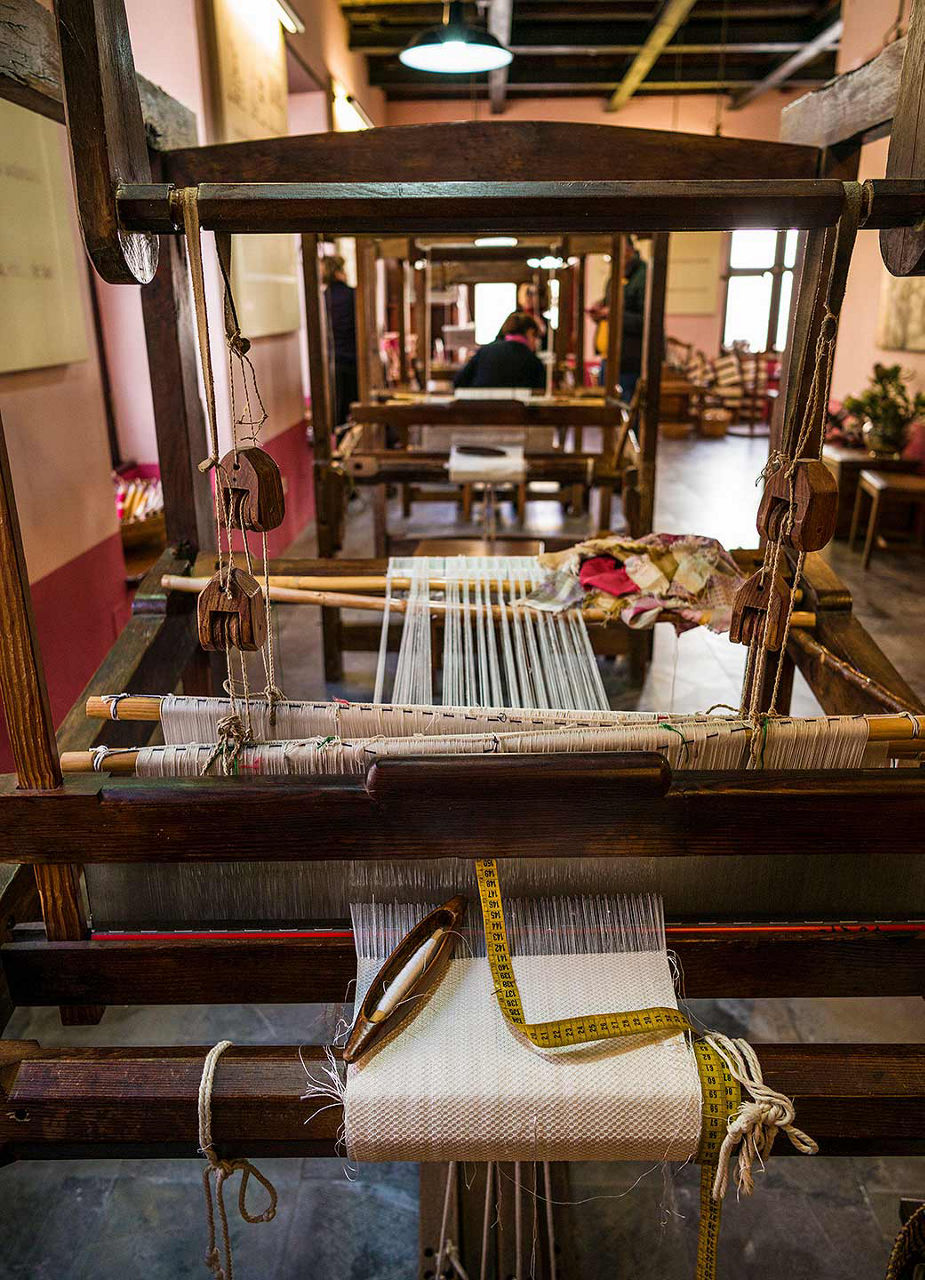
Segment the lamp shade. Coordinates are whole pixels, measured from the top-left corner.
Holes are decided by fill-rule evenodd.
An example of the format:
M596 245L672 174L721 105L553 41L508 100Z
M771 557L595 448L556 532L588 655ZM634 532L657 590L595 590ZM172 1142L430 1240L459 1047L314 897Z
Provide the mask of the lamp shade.
M442 24L424 29L414 37L398 56L402 64L421 71L448 74L469 74L496 70L509 65L513 55L490 33L466 23L463 16L462 0L453 0L448 9L447 20Z

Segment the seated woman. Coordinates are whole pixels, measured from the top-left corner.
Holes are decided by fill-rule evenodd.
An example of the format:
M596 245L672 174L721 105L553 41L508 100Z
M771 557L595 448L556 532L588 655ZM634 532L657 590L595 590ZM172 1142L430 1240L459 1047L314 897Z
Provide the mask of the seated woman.
M513 312L504 322L495 341L480 348L455 377L454 386L458 388L531 388L541 390L546 387L546 369L536 354L540 334L537 322L524 312Z

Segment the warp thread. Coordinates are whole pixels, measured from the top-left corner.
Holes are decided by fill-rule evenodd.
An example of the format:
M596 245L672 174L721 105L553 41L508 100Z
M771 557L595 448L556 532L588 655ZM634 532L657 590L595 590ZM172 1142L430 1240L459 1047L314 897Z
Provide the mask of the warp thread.
M226 1040L214 1045L205 1058L198 1096L199 1148L208 1162L202 1173L208 1231L208 1242L205 1263L215 1280L233 1280L233 1259L227 1212L224 1200L224 1183L237 1172L241 1173L238 1201L239 1214L245 1222L253 1224L271 1221L276 1215L278 1196L274 1185L246 1158L223 1160L216 1153L211 1134L211 1101L215 1074L219 1058L233 1043ZM246 1207L247 1186L252 1176L263 1186L269 1197L268 1206L259 1214L251 1216ZM216 1202L221 1227L224 1262L223 1266L217 1243L215 1221L215 1206ZM214 1177L215 1193L213 1202L212 1183Z
M720 1201L726 1193L733 1154L738 1148L738 1156L734 1175L738 1191L747 1197L754 1191L753 1165L756 1160L763 1166L772 1149L779 1131L785 1133L797 1151L810 1156L818 1152L818 1146L813 1139L793 1124L795 1109L792 1100L764 1083L760 1063L752 1047L743 1039L733 1039L718 1033L708 1033L704 1038L723 1060L733 1076L751 1095L751 1101L743 1101L735 1114L728 1120L727 1133L720 1150L712 1192L714 1201Z

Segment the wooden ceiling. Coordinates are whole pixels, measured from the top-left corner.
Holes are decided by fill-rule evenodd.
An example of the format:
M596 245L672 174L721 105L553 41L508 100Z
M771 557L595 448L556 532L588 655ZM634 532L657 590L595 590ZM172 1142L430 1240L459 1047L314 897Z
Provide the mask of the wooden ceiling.
M840 4L815 0L620 0L490 0L490 4L466 1L467 18L505 37L515 57L507 73L491 73L492 109L503 110L506 98L596 96L607 98L615 110L633 93L646 94L729 93L733 108L769 89L781 87L806 89L818 86L835 74L835 55L841 31ZM423 74L400 65L397 54L420 28L441 22L443 4L432 0L339 0L349 28L350 47L368 56L371 83L383 89L389 99L487 97L490 77Z

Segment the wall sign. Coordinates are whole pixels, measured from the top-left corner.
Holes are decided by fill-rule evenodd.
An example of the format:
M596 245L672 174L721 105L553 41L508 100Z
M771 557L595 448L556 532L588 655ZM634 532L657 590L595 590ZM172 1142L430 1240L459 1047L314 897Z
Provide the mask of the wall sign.
M80 277L82 266L75 246L71 213L73 199L62 147L63 130L59 124L0 99L0 373L62 365L87 359L88 352Z

